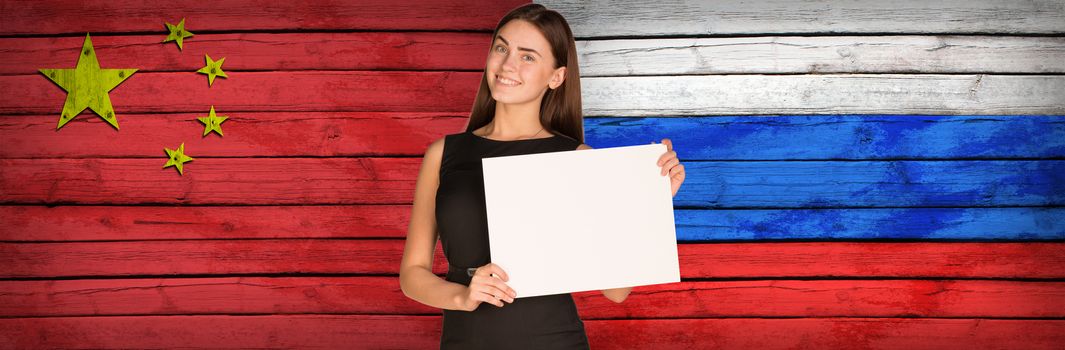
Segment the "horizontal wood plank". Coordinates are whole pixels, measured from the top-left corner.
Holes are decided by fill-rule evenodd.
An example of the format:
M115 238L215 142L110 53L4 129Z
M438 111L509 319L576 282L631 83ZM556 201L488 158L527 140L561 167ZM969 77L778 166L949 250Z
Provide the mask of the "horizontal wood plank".
M102 118L84 113L59 130L55 129L60 117L55 115L0 116L0 158L52 158L155 157L160 155L160 145L177 145L184 143L187 149L196 151L195 156L255 157L268 156L422 156L430 143L448 134L462 132L468 120L468 115L454 112L427 113L415 112L233 112L216 105L216 114L229 117L222 125L224 138L214 133L203 136L204 124L196 119L208 115L209 107L200 113L126 114L121 116L121 130L116 130Z
M179 51L174 43L161 43L160 35L92 36L92 42L103 67L138 67L138 73L153 72L194 72L205 65L204 54L214 57L229 57L224 64L224 70L245 71L350 70L483 70L490 43L491 33L392 32L328 32L324 33L271 33L199 34L185 40L184 49ZM75 67L84 39L83 35L66 37L16 37L0 38L0 61L6 62L0 69L0 74L35 74L39 68L54 67Z
M175 169L163 167L167 159L161 155L153 159L128 158L114 159L0 159L0 202L27 204L240 204L411 204L416 175L421 162L420 158L199 158L185 164L185 175L177 175ZM1065 204L1065 160L1025 161L981 161L686 161L687 180L673 201L676 206L715 208L827 208L850 207L936 207L1051 206ZM186 154L196 158L199 150L186 147ZM163 146L174 148L178 145L158 145L161 154Z
M881 240L893 239L922 240L1065 240L1065 208L954 208L816 209L748 210L674 210L678 241L757 241L780 240Z
M1065 37L966 36L934 35L930 36L822 36L812 37L794 36L652 39L584 40L577 43L581 76L730 74L867 73L1065 73Z
M635 145L670 138L682 160L795 160L958 159L1065 158L1065 115L982 116L827 115L819 116L795 116L591 118L584 119L586 143L597 148ZM229 117L223 128L226 136L185 137L202 134L203 124L195 119L208 113L125 114L121 132L112 129L102 118L84 115L74 120L72 126L56 131L58 115L12 115L0 117L0 158L54 158L155 157L157 143L178 144L182 142L202 156L372 156L381 155L422 156L428 144L444 135L463 131L468 118L467 114L452 112L228 112L219 106L216 111ZM172 130L188 130L183 134Z
M585 116L641 116L743 114L904 114L960 115L1065 114L1065 76L1025 75L955 75L887 74L827 75L750 75L594 77L582 78L583 104ZM219 85L207 88L205 75L192 73L137 73L110 93L121 127L124 113L199 112L211 105L233 112L268 111L389 111L466 112L470 107L482 74L477 72L299 71L295 72L235 72L227 79L218 79ZM59 114L66 93L42 75L0 76L0 89L26 93L0 95L0 114ZM97 117L86 111L76 119Z
M136 73L109 93L121 129L126 115L138 113L182 112L206 113L212 105L223 113L259 111L268 112L357 111L467 112L471 107L481 76L478 72L325 71L267 72L227 72L228 78L217 78L213 86L208 87L207 75L190 72ZM54 114L58 121L67 93L42 74L0 76L0 91L21 91L22 93L0 95L0 114ZM88 109L72 120L101 119ZM73 63L63 67L73 68ZM124 68L109 66L103 68Z
M573 293L582 319L744 317L896 317L1065 318L1065 282L1035 282L968 280L758 280L744 281L685 282L636 287L621 305L608 300L598 291ZM381 314L430 315L442 312L404 296L397 277L225 277L217 278L120 279L36 281L0 281L0 317L59 316L238 314Z
M1065 320L932 319L834 318L760 319L708 319L643 320L612 320L590 321L585 324L592 347L607 349L889 349L931 350L954 349L1058 349L1065 340Z
M408 205L174 206L0 206L0 242L121 241L187 239L333 238L402 238L406 236L411 209ZM1065 240L1065 208L898 208L739 210L674 209L678 241L696 241L892 239L950 240Z
M1021 2L1002 0L973 2L958 0L931 2L915 0L884 2L865 0L829 3L797 1L752 2L740 0L714 1L675 1L664 3L633 0L609 2L593 2L574 0L538 0L538 2L561 13L571 25L575 36L582 38L628 36L668 36L776 34L890 33L897 34L925 33L1004 34L1036 33L1041 34L1065 33L1065 3L1053 0L1044 0Z
M881 115L789 115L791 116L693 117L585 118L586 143L596 148L615 147L657 142L669 137L682 160L722 160L845 159L856 160L891 159L1033 158L1065 158L1065 115L980 116Z
M775 208L788 207L929 207L952 206L1047 206L1065 204L1065 160L1045 160L1041 161L870 161L838 162L802 161L790 162L688 162L685 166L687 188L679 191L674 199L675 205L718 208L741 207Z
M264 2L252 0L223 1L208 3L191 0L173 0L162 6L157 3L130 0L108 1L78 1L48 0L44 1L17 1L6 3L4 7L6 20L0 23L0 35L60 34L93 32L100 33L157 32L161 42L167 32L163 22L177 24L182 18L186 18L186 29L196 34L223 31L385 30L492 30L503 15L524 2L511 0L489 2L405 0L398 1L378 0L304 3ZM187 40L193 46L198 35Z
M157 206L135 205L131 206L0 206L0 241L14 242L23 241L113 241L193 239L325 238L402 238L406 236L411 210L411 205L348 205L234 206Z
M297 240L195 240L116 242L18 243L0 243L0 278L37 278L115 276L231 275L297 273L330 274L398 274L404 240L341 240L301 239ZM691 243L678 245L682 278L872 277L891 278L1061 278L1065 276L1065 242L977 243L878 242L872 243L840 242L776 242L772 243ZM446 272L446 262L438 246L433 271Z
M708 318L702 319L646 320L588 320L585 324L591 348L602 349L729 349L735 348L792 349L796 347L826 348L984 349L1016 348L1035 349L1056 349L1065 339L1065 320L940 319L830 318L799 318L777 319L753 318ZM441 323L440 316L314 315L263 315L241 316L212 315L208 316L147 316L8 318L0 320L0 340L17 348L57 347L128 348L167 348L177 346L192 349L248 348L435 348L439 346Z
M581 79L584 116L611 116L615 117L638 116L693 115L863 114L980 115L1065 114L1065 75L950 75L904 74L825 74L821 75L740 75L591 77Z
M409 204L412 200L416 176L422 160L416 158L198 158L198 150L186 146L185 154L195 159L184 164L184 175L179 175L174 167L162 168L167 159L163 148L177 148L177 144L159 144L156 148L161 156L151 159L134 158L108 159L0 159L0 200L7 202L110 204L236 204Z

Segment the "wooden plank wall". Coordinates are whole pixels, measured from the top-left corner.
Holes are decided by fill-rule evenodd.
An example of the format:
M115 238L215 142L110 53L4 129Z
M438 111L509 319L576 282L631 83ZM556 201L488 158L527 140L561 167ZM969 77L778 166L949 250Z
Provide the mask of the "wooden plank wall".
M621 305L593 293L575 293L593 348L929 348L1059 348L1065 340L1065 11L1061 1L758 2L640 1L611 2L547 1L567 17L579 39L588 144L600 148L672 138L690 176L675 201L683 282L639 288ZM440 336L440 312L403 297L396 277L419 159L430 141L463 128L495 22L519 1L383 1L288 3L171 1L166 8L137 1L80 2L4 1L0 33L0 265L0 348L434 348ZM104 68L139 68L137 73L110 93L122 131L87 111L55 131L65 93L36 70L72 67L87 31ZM225 137L203 137L197 120L212 106L226 116ZM182 51L163 41L164 26L184 18L193 34ZM183 143L192 157L183 177L167 167L162 149ZM226 78L206 87L203 54L225 58ZM436 272L447 267L438 251Z

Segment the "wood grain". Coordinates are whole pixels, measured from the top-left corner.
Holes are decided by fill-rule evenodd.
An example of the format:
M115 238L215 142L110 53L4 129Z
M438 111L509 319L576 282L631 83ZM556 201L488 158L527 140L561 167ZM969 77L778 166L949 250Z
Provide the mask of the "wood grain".
M12 115L0 117L0 158L135 158L160 156L162 146L173 148L182 143L199 157L301 157L374 156L422 156L430 143L446 135L463 131L468 120L468 114L452 112L230 112L216 105L216 114L229 117L222 125L225 137L214 134L203 136L204 124L196 119L207 115L209 110L193 113L123 114L121 130L115 130L101 118L84 113L58 132L55 128L60 115Z
M181 277L187 275L318 274L398 274L404 240L255 239L251 240L186 240L117 242L0 243L0 278L39 278L117 276L136 276ZM882 242L778 242L774 243L707 243L678 245L681 277L686 279L739 278L819 278L842 277L882 278L1016 278L1041 279L1065 277L1065 242L980 243ZM440 274L446 271L446 261L438 247L433 270Z
M585 118L586 144L599 148L636 145L670 139L681 160L801 160L834 159L861 160L892 159L985 159L1024 158L1065 158L1065 115L974 116L892 115L789 115L785 116L717 116L617 118Z
M582 319L702 318L707 317L843 317L1060 318L1065 316L1065 282L1037 282L970 280L774 280L685 282L636 287L621 305L608 300L598 291L573 293ZM94 279L43 281L0 281L0 317L141 315L360 314L391 315L439 315L441 310L417 302L403 295L397 277L211 277L205 278L131 279Z
M157 33L160 43L166 36L165 21L174 24L186 17L186 28L197 35L222 31L391 30L470 30L491 31L505 12L526 2L512 0L484 2L472 2L457 0L432 1L420 0L378 0L305 3L267 2L248 0L206 2L190 0L168 1L165 6L155 3L130 0L104 1L78 1L49 0L45 1L17 1L5 3L5 20L0 25L0 35L84 34L87 30L96 33L115 33L146 32ZM198 36L186 40L193 46Z
M417 158L198 158L186 164L187 175L174 177L173 169L162 169L166 157L154 158L50 159L0 159L0 202L26 204L200 204L243 205L310 204L409 204L412 200L415 178L422 160ZM828 208L851 207L937 207L1052 206L1065 204L1065 160L1025 161L981 161L695 161L686 163L687 178L684 187L674 199L674 206L713 208ZM198 149L186 148L186 154L197 158Z
M850 33L935 34L945 33L974 34L1055 34L1065 32L1065 4L1054 0L1018 2L1005 0L973 1L954 0L931 2L915 0L885 2L866 0L827 3L796 1L767 1L752 2L740 0L714 1L694 1L674 0L655 2L634 0L607 2L591 2L575 0L539 0L540 3L561 13L571 25L574 35L580 38L630 36L648 37L661 36L686 36L771 34L827 34Z
M268 72L227 72L228 78L216 80L217 85L208 87L207 76L191 72L137 73L109 93L121 128L124 115L136 113L181 112L205 113L213 104L219 113L258 111L271 112L352 111L467 112L471 107L482 73L471 72L330 71ZM0 114L54 114L58 117L66 95L65 91L40 74L30 75L0 76L0 91L21 91L21 94L0 94ZM100 118L92 112L86 110L72 121Z
M792 36L729 37L715 38L584 40L577 43L581 75L587 77L606 76L725 74L879 73L1065 73L1065 37L1047 37L926 35L922 36L820 36L814 37Z
M1065 340L1065 320L947 319L921 318L890 319L882 318L707 318L702 319L648 320L590 320L585 322L591 347L598 349L708 349L731 348L788 349L801 345L816 348L992 349L1005 348L1054 349ZM260 315L238 316L213 315L209 316L146 316L8 318L0 319L0 329L21 329L21 332L0 333L2 341L15 347L163 348L179 343L189 349L310 347L315 348L434 348L439 346L441 319L437 316L321 315Z
M815 75L747 75L592 77L581 79L585 116L632 116L800 114L820 115L831 114L868 114L975 115L1065 114L1065 76L1051 75L939 75L917 74L821 74Z
M985 75L860 74L852 75L742 75L581 78L585 116L639 116L749 114L974 114L980 115L1013 114L1065 114L1065 77L1037 75ZM297 72L237 72L208 89L204 75L188 73L145 73L132 77L110 93L121 123L124 113L197 112L211 105L230 111L392 111L459 112L469 110L482 74L474 72L410 72L301 71ZM39 75L0 76L0 89L26 91L25 95L0 95L0 114L57 114L65 97L63 90ZM75 120L97 117L86 112Z
M261 206L155 206L141 205L123 206L62 205L58 206L0 206L0 242L118 241L193 239L332 238L402 238L406 236L411 210L409 205L309 205ZM888 240L1060 240L1065 239L1065 208L908 208L784 209L753 210L749 209L674 209L678 240L690 242L723 241L822 240Z
M889 159L1024 159L1065 157L1065 115L983 116L877 115L791 115L787 116L596 118L585 118L585 143L597 148L638 145L670 137L682 161L705 160L866 160ZM250 157L255 156L422 156L428 144L445 135L464 131L468 115L458 112L222 112L230 118L223 126L226 137L202 136L203 125L195 118L206 115L204 111L194 113L131 114L125 116L121 131L115 131L100 118L83 115L73 121L76 126L55 131L59 115L12 115L0 117L0 158L73 158L156 157L158 144L185 144L202 156ZM186 134L159 130L187 130Z
M194 72L205 65L204 55L230 57L222 67L228 71L369 70L456 70L483 71L491 33L443 32L325 32L271 33L249 32L251 33L199 34L185 40L189 44L180 52L174 43L161 43L159 35L92 36L92 41L104 67L137 67L139 75L146 72ZM47 37L14 37L0 38L0 61L5 62L0 68L0 74L32 74L45 67L74 67L84 39L84 34L79 36Z

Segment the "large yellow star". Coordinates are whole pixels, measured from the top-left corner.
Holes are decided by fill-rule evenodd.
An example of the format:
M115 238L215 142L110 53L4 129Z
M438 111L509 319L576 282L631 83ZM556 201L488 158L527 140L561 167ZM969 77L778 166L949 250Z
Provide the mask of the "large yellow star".
M164 22L169 32L168 36L164 39L163 43L171 41L176 41L179 48L179 50L183 50L183 39L193 36L194 34L186 30L184 26L185 19L183 18L177 25L173 25L169 23Z
M175 166L179 172L179 174L183 175L183 163L188 162L193 160L194 158L184 155L184 144L182 143L177 150L172 150L164 147L164 149L168 155L169 159L163 168L171 166Z
M132 75L138 69L101 69L88 32L86 36L75 69L38 69L41 73L68 92L60 120L57 126L58 130L88 107L115 128L120 129L109 97L108 92Z
M212 131L217 132L220 136L224 136L222 132L221 125L228 117L226 116L216 116L215 110L212 105L208 116L204 117L198 117L197 119L201 122L205 124L203 136L205 136Z
M227 76L223 70L222 72L221 66L225 59L224 57L216 62L212 60L209 55L205 54L206 62L206 66L202 68L197 71L199 73L207 74L209 79L209 86L211 86L216 76L227 78Z

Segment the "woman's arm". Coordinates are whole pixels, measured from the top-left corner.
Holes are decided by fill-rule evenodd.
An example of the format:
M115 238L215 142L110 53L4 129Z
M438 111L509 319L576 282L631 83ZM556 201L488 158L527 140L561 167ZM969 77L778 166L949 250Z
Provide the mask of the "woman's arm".
M440 138L429 146L424 157L417 180L413 204L404 251L400 268L400 288L406 296L424 304L443 309L458 310L463 308L462 298L467 288L460 284L447 281L435 275L432 271L432 267L437 237L437 228L435 216L435 197L439 182L439 172L442 156L444 139Z

